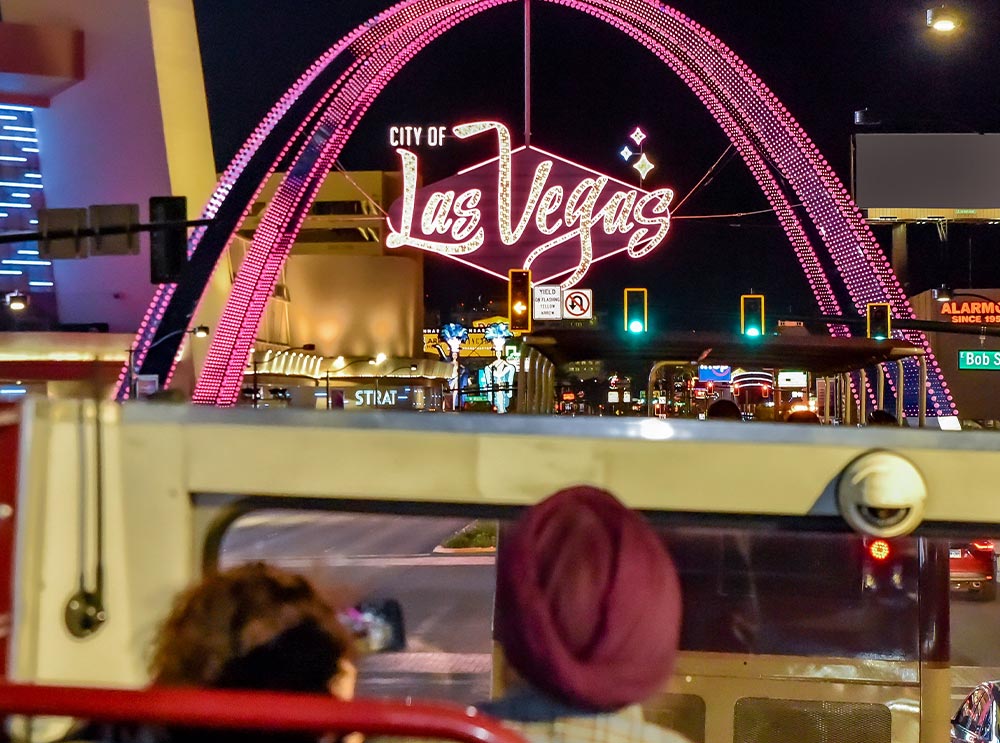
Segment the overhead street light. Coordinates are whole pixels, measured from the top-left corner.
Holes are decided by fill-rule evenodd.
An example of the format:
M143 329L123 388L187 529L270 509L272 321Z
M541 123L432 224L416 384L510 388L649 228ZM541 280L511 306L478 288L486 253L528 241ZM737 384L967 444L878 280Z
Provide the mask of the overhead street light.
M29 296L18 291L9 292L5 297L5 302L8 308L14 312L23 312L29 305Z
M940 288L932 289L932 297L938 302L943 304L949 302L958 297L970 297L991 302L997 301L984 295L971 292L961 291L953 291L947 284L942 284Z
M937 32L946 34L954 31L961 25L959 15L947 5L943 4L926 10L926 25L933 30Z
M210 327L207 325L199 325L189 329L185 328L181 328L168 333L156 340L146 349L147 353L160 345L166 341L181 334L185 334L200 338L204 338L210 336ZM135 399L137 392L136 386L137 376L137 370L134 364L134 357L137 350L134 346L127 350L128 356L128 383L129 397Z

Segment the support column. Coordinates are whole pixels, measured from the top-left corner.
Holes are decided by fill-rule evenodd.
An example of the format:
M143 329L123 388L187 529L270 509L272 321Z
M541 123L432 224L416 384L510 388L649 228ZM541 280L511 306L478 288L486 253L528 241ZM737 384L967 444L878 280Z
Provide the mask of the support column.
M843 404L843 421L844 425L850 425L852 420L853 402L850 396L851 394L850 376L848 372L841 375L842 384L841 397Z
M926 426L927 396L927 366L926 357L922 355L919 358L919 382L918 399L919 403L918 420L918 427L922 428Z
M830 422L830 411L831 379L829 376L823 376L824 388L823 419L823 423L828 425Z
M877 368L878 369L877 390L877 406L879 410L884 410L885 384L886 370L882 364L879 364Z
M553 411L553 405L555 389L556 365L547 359L546 362L546 375L545 396L543 403L545 407L543 413L551 415Z
M867 388L868 380L866 371L863 367L859 373L859 410L858 425L865 425L867 416Z
M909 284L908 263L907 226L904 222L893 226L892 233L891 256L892 267L901 284L905 287Z
M899 425L904 426L904 411L905 389L905 373L904 362L901 360L897 362L897 376L896 409L896 417Z
M522 355L518 363L518 367L516 381L516 409L519 414L527 413L526 409L527 387L528 383L526 370L528 366L530 357L531 349L527 349Z
M541 393L542 379L542 358L539 352L533 350L531 369L529 375L530 380L529 393L529 409L532 414L537 414L538 410Z

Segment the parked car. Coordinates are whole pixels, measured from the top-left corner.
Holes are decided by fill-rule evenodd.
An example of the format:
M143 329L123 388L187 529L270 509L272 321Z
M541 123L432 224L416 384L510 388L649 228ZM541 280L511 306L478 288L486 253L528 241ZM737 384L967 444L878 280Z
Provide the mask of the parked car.
M959 708L952 720L950 737L951 743L1000 743L997 731L997 698L1000 681L992 681L981 684L974 688Z
M995 575L996 559L993 541L984 539L966 543L952 543L949 551L950 559L949 563L950 585L953 592L967 594L983 600L994 600L996 596L996 586Z

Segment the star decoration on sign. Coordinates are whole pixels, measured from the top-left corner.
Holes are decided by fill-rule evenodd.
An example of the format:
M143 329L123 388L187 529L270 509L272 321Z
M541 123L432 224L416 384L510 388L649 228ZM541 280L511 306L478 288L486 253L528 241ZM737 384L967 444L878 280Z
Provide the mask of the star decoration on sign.
M628 146L624 146L618 153L622 158L623 160L628 161L634 154L629 148Z
M640 174L640 178L644 180L650 171L655 167L651 161L647 157L644 152L639 159L632 167L636 169Z
M641 146L642 142L643 142L647 135L637 126L630 136L637 146Z

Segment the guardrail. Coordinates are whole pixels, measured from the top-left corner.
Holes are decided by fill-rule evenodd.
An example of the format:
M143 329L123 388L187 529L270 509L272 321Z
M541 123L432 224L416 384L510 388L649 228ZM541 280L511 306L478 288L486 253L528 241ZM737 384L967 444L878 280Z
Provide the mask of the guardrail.
M106 722L135 722L188 727L279 730L316 732L345 731L373 734L447 739L469 743L526 743L522 737L488 716L477 713L474 708L434 702L407 703L377 700L342 701L320 695L185 688L126 690L37 685L0 684L0 713L9 714L64 716Z

